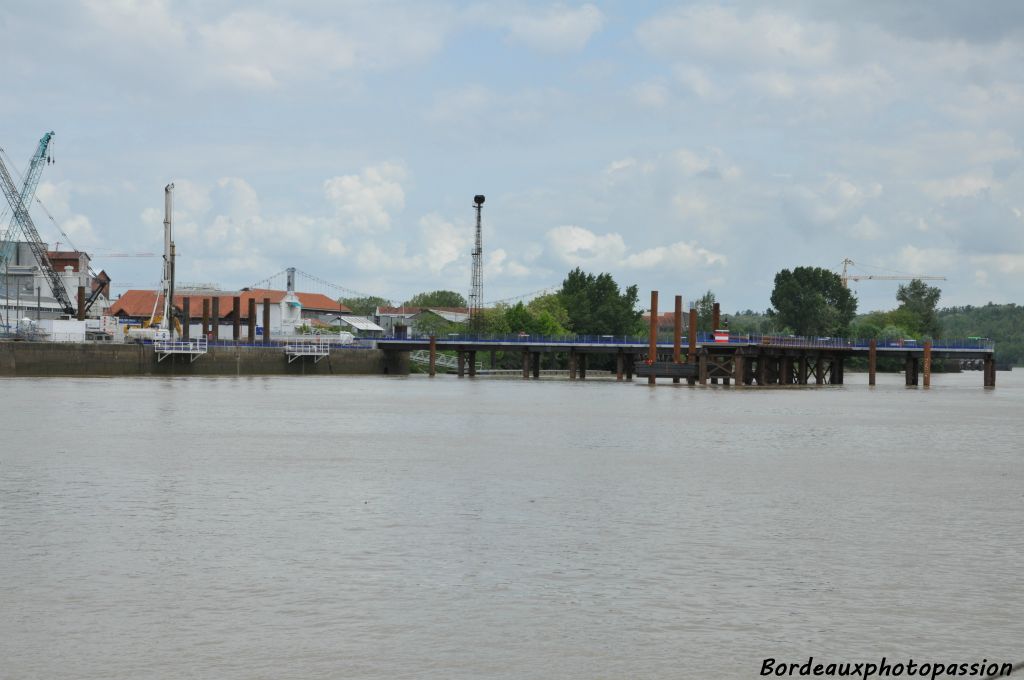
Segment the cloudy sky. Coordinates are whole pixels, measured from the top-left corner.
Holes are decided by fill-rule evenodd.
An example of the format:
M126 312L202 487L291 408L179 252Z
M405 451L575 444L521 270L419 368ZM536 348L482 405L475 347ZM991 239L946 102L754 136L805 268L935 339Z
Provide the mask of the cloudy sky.
M110 0L50 1L13 0L0 6L0 51L6 82L0 97L0 144L22 171L43 131L56 130L55 164L46 168L38 195L69 238L122 286L151 287L160 279L158 260L104 255L161 250L163 185L175 181L179 280L245 286L292 266L354 290L400 300L422 290L448 288L469 293L474 194L486 193L484 297L488 302L558 285L571 267L611 272L619 282L689 298L713 288L727 310L767 308L775 271L805 264L837 270L846 256L863 272L944 275L942 303L1024 302L1024 3L831 1L649 3L349 1ZM896 282L857 283L862 311L893 306ZM64 239L37 204L32 213L46 241Z

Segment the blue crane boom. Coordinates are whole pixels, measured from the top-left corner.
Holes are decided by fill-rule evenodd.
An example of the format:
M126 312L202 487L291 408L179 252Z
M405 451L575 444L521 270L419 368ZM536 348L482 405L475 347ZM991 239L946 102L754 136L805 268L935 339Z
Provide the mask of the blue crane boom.
M55 271L48 257L45 246L32 220L26 205L22 200L2 158L0 158L0 188L6 197L14 214L14 220L20 228L44 275L47 279L54 297L60 304L64 312L70 315L74 315L76 310L70 299L60 275Z
M20 196L21 202L26 208L30 206L35 194L44 166L50 162L49 149L55 132L49 130L40 140L37 148L30 161L24 178ZM5 268L18 239L18 232L19 222L16 214L12 211L12 216L5 232L0 233L0 269Z

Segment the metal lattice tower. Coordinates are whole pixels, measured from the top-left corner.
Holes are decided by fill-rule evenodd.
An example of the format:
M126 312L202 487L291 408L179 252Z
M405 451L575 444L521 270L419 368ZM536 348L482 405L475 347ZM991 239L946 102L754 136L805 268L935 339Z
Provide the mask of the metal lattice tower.
M472 254L472 280L469 300L470 326L472 331L477 334L482 330L483 322L482 308L483 304L482 281L483 264L482 259L482 229L481 218L482 206L485 200L484 195L476 195L474 198L476 213L475 245Z

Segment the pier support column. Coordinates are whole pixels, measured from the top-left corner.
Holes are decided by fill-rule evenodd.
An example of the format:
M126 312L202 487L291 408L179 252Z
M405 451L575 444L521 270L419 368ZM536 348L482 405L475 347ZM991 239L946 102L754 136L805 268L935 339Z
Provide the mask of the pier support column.
M917 372L918 368L917 359L911 355L907 355L905 361L905 386L916 386L918 383L918 379Z
M877 348L877 341L873 339L869 341L868 362L869 386L876 386Z
M653 365L657 360L658 311L658 291L651 291L651 298L650 322L649 333L649 341L648 362ZM648 377L648 385L656 385L656 376L653 367L651 373Z
M436 373L436 357L437 353L436 336L431 335L429 339L429 354L428 375L431 377L435 377Z
M210 317L210 298L203 298L202 315L202 333L204 338L208 338L210 331L209 325Z
M569 380L577 380L577 370L578 356L574 349L570 349L568 358L569 368Z
M214 297L212 300L211 310L212 336L212 341L219 341L220 318L219 297Z
M742 387L745 383L745 357L737 351L734 355L733 360L733 379L736 387Z
M697 309L691 304L688 321L688 342L687 363L693 364L697 362ZM696 383L696 378L687 378L688 384L692 386Z
M540 379L541 361L541 357L542 355L540 351L532 353L532 373L534 379Z
M819 352L816 356L815 367L815 384L820 385L824 384L824 356Z
M190 321L191 317L190 302L190 296L184 296L182 300L182 339L187 342L190 338Z
M530 355L527 350L523 350L521 359L522 367L522 379L526 380L529 379L530 369Z
M783 355L780 360L779 375L778 383L781 385L788 385L792 383L792 357L787 355Z
M798 377L797 384L804 385L808 384L808 357L805 351L799 356L798 363Z
M699 355L698 360L698 376L699 382L702 386L706 386L708 383L708 356L706 351L702 351Z
M844 370L843 363L843 354L838 354L833 357L833 385L842 385L844 380L843 371Z
M584 353L579 354L579 376L582 381L586 379L587 366L587 362L588 356Z
M925 342L923 350L923 384L924 388L930 388L931 380L932 354L932 343L930 340Z
M233 296L233 339L236 343L240 340L241 334L241 300L239 296Z
M468 373L470 377L476 377L476 351L470 351L466 354L468 355Z
M619 349L616 355L616 380L619 382L623 381L624 377L624 355L623 350Z
M457 376L462 379L465 375L465 370L466 358L465 353L461 350L456 351L457 359Z
M994 358L991 354L983 359L983 379L984 387L995 387L996 377L996 372Z
M248 340L249 344L255 344L256 338L256 329L257 323L256 314L256 300L252 297L248 299L248 314L247 318L248 326Z
M675 295L674 320L673 351L673 362L677 364L682 363L681 354L682 320L682 295ZM675 377L671 380L675 384L680 383L680 378Z
M271 331L270 326L271 322L270 301L270 297L263 297L263 340L264 344L268 344L271 340Z
M633 378L633 368L635 360L635 354L630 354L625 356L625 362L626 382L632 382Z
M767 378L768 372L767 370L768 358L764 353L758 354L757 363L757 382L759 386L763 386L767 384Z

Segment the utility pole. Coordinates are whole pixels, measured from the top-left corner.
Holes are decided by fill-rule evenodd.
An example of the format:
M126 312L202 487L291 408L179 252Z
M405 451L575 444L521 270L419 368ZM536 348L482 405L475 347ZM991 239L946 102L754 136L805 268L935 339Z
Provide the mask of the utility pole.
M482 206L485 200L485 195L476 195L474 198L476 214L475 244L472 254L472 279L469 303L470 309L470 328L475 335L479 335L483 328L482 261L482 223L481 218Z

